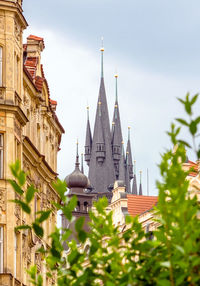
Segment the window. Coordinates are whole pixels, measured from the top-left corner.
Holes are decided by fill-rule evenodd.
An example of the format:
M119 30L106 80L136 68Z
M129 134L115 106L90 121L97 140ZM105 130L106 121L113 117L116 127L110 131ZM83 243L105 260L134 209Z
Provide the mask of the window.
M2 47L0 47L0 85L1 87L3 82L2 77L3 79L2 72L2 66L3 59L2 55L3 57L2 53L3 55L2 51Z
M3 134L0 133L0 179L4 178L3 177L3 160L4 162L3 157Z
M84 202L84 211L87 212L88 212L89 206L88 207L88 202Z
M0 226L0 273L3 273L3 226Z

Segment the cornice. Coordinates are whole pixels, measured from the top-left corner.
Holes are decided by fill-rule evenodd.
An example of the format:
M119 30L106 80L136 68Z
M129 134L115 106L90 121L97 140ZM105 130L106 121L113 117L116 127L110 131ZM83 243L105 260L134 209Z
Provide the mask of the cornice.
M25 124L29 121L28 119L20 107L15 105L4 104L0 104L0 111L8 112L13 113L22 125L22 126L27 125Z

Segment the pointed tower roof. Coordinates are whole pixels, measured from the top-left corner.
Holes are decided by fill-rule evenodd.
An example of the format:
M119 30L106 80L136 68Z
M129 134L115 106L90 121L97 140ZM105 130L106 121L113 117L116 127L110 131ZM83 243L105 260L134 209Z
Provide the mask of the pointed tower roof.
M93 136L91 157L90 161L89 170L89 179L93 188L95 192L100 193L108 192L109 187L113 184L115 179L114 172L114 165L112 157L111 141L111 137L108 111L106 95L104 83L103 70L103 55L104 49L102 45L101 52L101 76L99 93L98 100L94 130ZM104 139L104 151L105 156L103 159L102 164L99 164L97 158L97 145L102 138ZM102 116L99 116L99 102L101 102L100 112Z
M134 175L132 185L132 194L137 195L138 194L137 191L137 185L136 170L136 161L134 161Z
M92 146L92 137L90 125L89 116L89 106L87 106L87 122L86 133L85 146Z
M119 180L124 182L125 185L126 181L126 175L125 162L124 147L124 142L122 142L121 145L121 155L119 163L119 178L118 178Z
M140 171L140 180L139 191L139 195L142 196L143 195L142 188L142 171Z
M121 126L120 114L119 110L118 95L118 76L116 73L115 78L115 83L116 87L115 94L115 103L113 117L114 128L112 128L112 145L116 145L121 146L121 143L123 140ZM115 138L115 142L114 140Z
M128 155L129 155L127 151L127 155L126 165L125 170L126 168L126 191L127 193L131 193L130 179L129 170L129 160L128 162L129 156Z
M132 154L131 148L130 137L130 127L128 127L128 138L126 152L127 153L126 160L126 165L128 161L129 169L130 179L133 178L133 169Z

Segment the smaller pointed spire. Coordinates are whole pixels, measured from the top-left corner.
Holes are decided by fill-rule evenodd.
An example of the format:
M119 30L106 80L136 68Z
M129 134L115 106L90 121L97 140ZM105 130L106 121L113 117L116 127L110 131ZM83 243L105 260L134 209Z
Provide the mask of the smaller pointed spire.
M101 78L105 77L104 76L103 67L103 58L104 48L103 41L103 37L101 38L102 44L102 45L100 49L101 53Z
M83 159L83 153L81 153L81 172L84 174Z
M132 194L137 195L138 194L137 191L137 185L136 170L136 160L134 160L134 174L132 186Z
M126 164L126 191L127 193L131 193L130 181L129 168L129 155L127 150L126 157L127 157Z
M126 176L125 167L125 163L124 148L124 143L122 140L121 147L121 155L119 163L119 175L118 179L124 182L125 185L126 182Z
M76 161L75 165L76 169L79 169L79 159L78 148L78 143L79 145L78 140L77 138L76 147Z
M130 136L130 127L128 127L128 136L127 149L126 149L128 156L126 156L126 161L128 158L129 169L129 171L130 179L134 178L133 177L133 170L132 155L131 149Z
M142 171L140 171L140 182L139 191L139 195L143 195L142 192Z
M88 167L89 165L91 156L92 144L92 137L90 125L89 116L89 106L87 106L87 124L86 131L85 148L85 162L86 160Z

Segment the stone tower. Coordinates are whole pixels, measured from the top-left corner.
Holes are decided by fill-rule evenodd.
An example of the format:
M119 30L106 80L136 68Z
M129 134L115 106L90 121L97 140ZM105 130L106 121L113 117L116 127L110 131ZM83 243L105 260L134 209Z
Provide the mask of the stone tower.
M110 130L110 125L107 102L106 93L104 84L103 61L104 48L100 48L101 54L101 72L100 85L97 105L93 136L91 132L89 119L88 115L87 122L85 148L85 160L89 167L89 179L91 183L90 189L92 193L96 193L98 197L105 196L111 199L112 195L111 191L113 188L114 182L119 179L123 181L126 186L126 192L132 193L130 182L133 177L133 168L131 148L130 137L130 128L129 132L125 158L124 151L123 140L121 126L118 97L118 75L115 75L115 81L116 89L114 110L112 123L112 127Z

